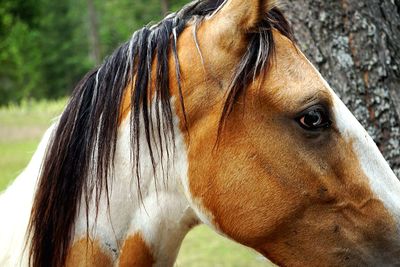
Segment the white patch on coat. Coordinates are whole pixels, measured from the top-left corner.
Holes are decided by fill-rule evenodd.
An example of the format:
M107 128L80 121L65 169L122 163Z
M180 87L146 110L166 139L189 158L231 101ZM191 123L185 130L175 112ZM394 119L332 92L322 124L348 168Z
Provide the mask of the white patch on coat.
M199 222L197 218L185 196L182 180L186 179L188 166L186 145L179 129L179 120L175 114L174 118L175 138L175 150L168 162L166 154L163 158L164 172L163 170L158 151L153 147L156 169L156 178L154 177L150 154L144 133L143 121L141 121L140 148L140 184L142 199L140 199L136 177L133 173L134 168L130 154L130 136L129 113L126 118L120 125L116 150L114 176L110 193L110 210L106 210L106 196L102 195L98 217L95 223L95 206L92 202L89 218L90 237L98 241L110 256L117 261L125 240L136 233L140 233L143 239L150 249L155 261L155 266L172 266L176 259L180 246L190 227ZM84 209L81 209L77 222L75 241L86 237L86 218ZM172 141L165 140L162 134L163 142L169 142L170 152L174 151ZM155 143L155 148L160 146L157 140L152 139Z

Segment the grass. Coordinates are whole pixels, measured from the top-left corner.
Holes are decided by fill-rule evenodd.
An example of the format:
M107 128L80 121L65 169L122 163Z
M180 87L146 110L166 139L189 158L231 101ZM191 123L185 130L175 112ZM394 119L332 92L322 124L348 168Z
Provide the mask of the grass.
M188 266L193 267L202 267L206 266L213 267L250 267L273 266L259 255L248 249L216 234L204 226L199 226L192 230L185 239L180 252L175 267L184 267Z
M14 105L0 108L0 191L6 187L22 170L27 164L35 151L39 141L44 132L51 123L52 119L59 115L67 101L63 98L62 100L49 102L47 101L25 101L18 106Z
M0 140L0 177L0 191L6 187L23 169L26 166L33 154L37 145L37 140L27 140L7 142Z
M50 126L52 119L58 116L64 108L66 102L65 98L58 101L37 101L24 102L19 106L14 105L0 108L0 192L5 189L27 164L32 156L45 130ZM248 267L269 266L269 264L256 253L216 234L204 226L200 226L192 230L185 239L178 257L176 267L201 267L205 266L216 267Z

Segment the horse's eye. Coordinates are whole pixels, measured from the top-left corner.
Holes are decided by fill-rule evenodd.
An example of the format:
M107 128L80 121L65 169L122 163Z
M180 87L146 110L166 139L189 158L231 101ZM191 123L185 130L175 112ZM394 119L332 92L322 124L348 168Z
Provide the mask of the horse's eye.
M301 127L302 127L307 130L314 131L322 129L329 128L331 124L331 121L329 117L328 113L324 107L318 105L310 108L303 112L301 116L297 118L297 120Z

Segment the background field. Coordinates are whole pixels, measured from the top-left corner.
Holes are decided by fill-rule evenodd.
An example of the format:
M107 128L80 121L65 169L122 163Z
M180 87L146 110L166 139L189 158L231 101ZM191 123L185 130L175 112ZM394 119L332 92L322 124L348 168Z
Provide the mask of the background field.
M52 119L59 115L65 104L66 100L61 100L57 101L24 102L19 106L12 106L0 108L0 191L4 190L9 183L17 176L26 165L34 152L39 141L43 133L51 123ZM219 267L251 267L264 266L269 265L261 257L254 252L249 250L226 239L217 235L204 226L201 226L196 228L186 237L177 261L176 266L183 267L202 267L206 266Z

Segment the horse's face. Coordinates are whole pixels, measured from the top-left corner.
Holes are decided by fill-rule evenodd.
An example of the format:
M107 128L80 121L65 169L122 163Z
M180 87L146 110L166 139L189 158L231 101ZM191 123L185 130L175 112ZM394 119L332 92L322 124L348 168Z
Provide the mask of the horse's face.
M267 74L258 78L237 101L220 135L218 146L214 147L226 86L245 44L246 38L231 39L241 31L234 21L252 14L249 5L231 0L217 15L200 27L198 36L205 67L203 71L189 28L180 37L180 55L185 83L185 101L188 116L190 136L188 150L189 171L187 185L188 195L201 219L233 239L257 250L277 263L293 266L400 264L400 184L367 133L334 93L316 70L294 45L277 31L273 33L276 49L275 57ZM223 30L217 43L210 41L209 33L222 26L229 25L231 31ZM246 9L246 16L238 11L241 7ZM239 47L235 51L226 47ZM205 79L204 70L210 78Z

